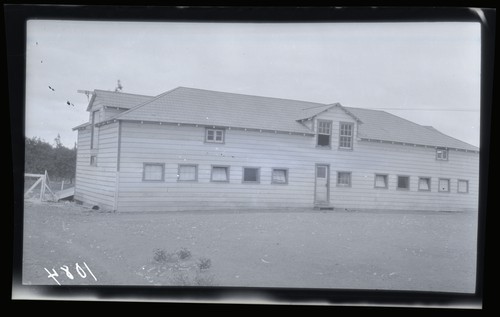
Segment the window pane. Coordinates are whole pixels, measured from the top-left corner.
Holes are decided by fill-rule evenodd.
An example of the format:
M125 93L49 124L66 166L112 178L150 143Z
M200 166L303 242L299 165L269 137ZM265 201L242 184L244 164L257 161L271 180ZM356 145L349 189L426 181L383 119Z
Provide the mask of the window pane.
M375 187L383 187L383 188L387 187L387 176L385 175L376 175L375 180Z
M326 167L317 167L317 178L326 178Z
M458 182L458 192L463 193L467 193L468 191L468 181L460 180Z
M218 141L222 141L223 131L221 130L216 130L216 135L215 140Z
M397 187L400 189L408 189L409 187L409 177L403 176L398 176L398 182Z
M214 130L207 130L207 140L214 140Z
M258 180L258 169L256 168L244 168L244 170L243 181L248 182L257 182Z
M351 137L341 136L340 139L340 147L347 148L351 148Z
M330 144L330 135L328 135L318 134L317 145L320 146L329 146Z
M441 179L440 181L439 179L439 191L443 191L448 192L449 190L449 180L445 179Z
M190 165L181 165L179 168L179 180L188 181L192 181L196 180L196 166Z
M430 190L430 179L428 178L420 178L419 181L419 190Z
M347 172L340 172L338 173L338 177L337 184L340 185L349 186L350 184L350 182L351 174Z
M318 121L318 133L321 134L325 134L330 135L331 133L331 122Z
M280 169L274 169L272 175L272 182L277 183L285 183L287 182L286 175L286 170Z
M212 172L212 180L215 181L227 181L228 179L227 167L213 167Z
M161 165L156 165L148 164L144 166L144 180L157 180L161 181L163 177L163 166Z

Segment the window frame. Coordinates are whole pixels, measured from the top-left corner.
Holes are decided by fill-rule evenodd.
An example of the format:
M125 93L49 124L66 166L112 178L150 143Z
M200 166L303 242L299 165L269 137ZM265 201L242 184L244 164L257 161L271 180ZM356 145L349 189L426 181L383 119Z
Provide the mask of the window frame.
M177 179L178 182L198 182L198 164L178 164L178 168ZM191 166L195 168L195 179L193 180L182 180L180 179L180 175L181 167L184 166Z
M90 155L90 160L89 165L92 166L97 166L97 155L93 154L95 155ZM93 159L94 157L94 161Z
M408 191L410 190L410 183L411 177L408 175L397 175L396 184L396 188L397 190ZM400 177L405 178L407 178L408 182L407 181L408 187L406 188L399 187L399 181Z
M379 189L388 189L389 187L389 174L377 173L375 173L374 180L374 188ZM377 182L376 181L377 176L383 176L385 179L385 187L377 186Z
M205 136L204 141L205 143L209 143L224 144L225 142L225 129L223 128L218 128L206 127L205 130ZM217 141L216 138L217 131L222 131L222 139L221 141ZM208 132L210 131L214 131L214 140L209 140L208 137Z
M449 150L448 148L438 147L436 150L435 159L439 161L448 161L449 159ZM446 158L440 158L438 155L439 151L444 151L445 154L446 152Z
M339 139L338 148L341 150L353 150L354 140L354 123L352 122L341 122L343 121L339 122ZM343 137L347 137L346 135L342 135L342 125L347 125L351 126L351 131L352 133L350 137L350 147L345 147L341 146L341 138Z
M258 167L249 166L245 166L243 167L242 168L242 183L249 184L260 184L260 169L262 168ZM255 181L245 181L245 169L256 169L257 171L257 180Z
M143 164L142 181L145 182L154 182L158 183L166 181L165 180L165 163L149 162L144 162ZM153 166L161 166L161 180L154 180L146 179L146 173L145 173L147 164L148 165Z
M317 119L316 126L317 124L316 131L316 148L320 148L331 149L332 147L333 126L333 120ZM328 123L330 126L330 132L329 134L321 133L319 131L320 127L320 123ZM319 135L327 135L329 136L329 140L328 145L320 145L318 144L319 140Z
M430 192L432 187L431 186L432 182L432 178L431 177L423 176L419 176L418 181L418 187L417 185L418 191L426 192ZM420 188L420 180L422 179L428 179L428 183L429 187L428 189L424 189Z
M462 179L458 179L457 182L457 193L462 194L468 194L469 192L469 180ZM467 187L465 188L468 190L464 191L460 191L460 182L465 182Z
M438 181L438 192L445 193L450 193L451 191L451 182L450 178L439 178ZM446 190L441 190L440 182L442 182L440 181L444 180L448 181L448 190L444 191Z
M210 178L210 182L219 183L229 183L230 181L230 166L228 165L211 165L211 171ZM214 168L226 168L226 172L227 178L226 180L214 180L213 178L213 174Z
M352 172L344 171L337 171L337 174L336 187L352 187ZM344 173L349 175L349 183L347 184L340 184L339 182L341 173Z
M284 168L276 167L277 168L272 168L271 177L271 184L282 185L286 185L288 184L289 174L289 170L288 168ZM274 181L273 175L275 170L284 170L285 172L285 182L278 182Z

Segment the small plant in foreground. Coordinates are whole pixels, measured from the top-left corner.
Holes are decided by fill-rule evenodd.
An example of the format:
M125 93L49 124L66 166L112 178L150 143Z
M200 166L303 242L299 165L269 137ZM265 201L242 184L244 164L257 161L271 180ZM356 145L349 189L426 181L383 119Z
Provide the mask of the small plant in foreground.
M183 248L178 251L177 250L177 255L181 260L185 260L191 257L191 253L187 248Z
M155 262L161 263L165 263L167 260L167 252L166 254L165 250L159 249L155 249L154 252L154 256L153 258Z
M200 258L197 264L199 269L202 270L206 270L210 268L211 266L211 260L208 258Z

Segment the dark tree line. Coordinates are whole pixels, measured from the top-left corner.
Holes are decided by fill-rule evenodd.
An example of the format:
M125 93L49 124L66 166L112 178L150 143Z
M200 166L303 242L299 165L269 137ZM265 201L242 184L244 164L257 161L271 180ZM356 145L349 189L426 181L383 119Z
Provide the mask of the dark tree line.
M72 183L75 176L76 162L76 145L71 149L67 148L61 143L60 136L58 135L53 146L37 137L25 138L25 173L43 174L46 170L48 173L50 178L54 180L68 180Z

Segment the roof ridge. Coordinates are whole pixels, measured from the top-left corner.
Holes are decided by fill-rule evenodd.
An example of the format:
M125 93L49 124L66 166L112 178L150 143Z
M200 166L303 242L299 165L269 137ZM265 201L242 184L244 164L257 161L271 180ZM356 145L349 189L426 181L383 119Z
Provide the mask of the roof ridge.
M119 92L106 90L100 89L94 89L94 91L105 92L105 93L122 94L133 95L137 96L146 97L155 97L153 96L140 94L124 92Z
M315 104L319 106L325 106L330 104L315 102L308 101L293 99L275 97L271 97L255 95L238 93L221 91L213 90L198 88L187 87L183 86L180 86L176 88L181 88L195 90L199 90L218 93L234 95L245 96L258 98L271 99L281 100L288 101L292 101L304 103Z
M164 96L180 88L181 87L176 87L161 94L136 106L132 108L120 113L115 116L108 119L109 120L116 119L140 108Z

